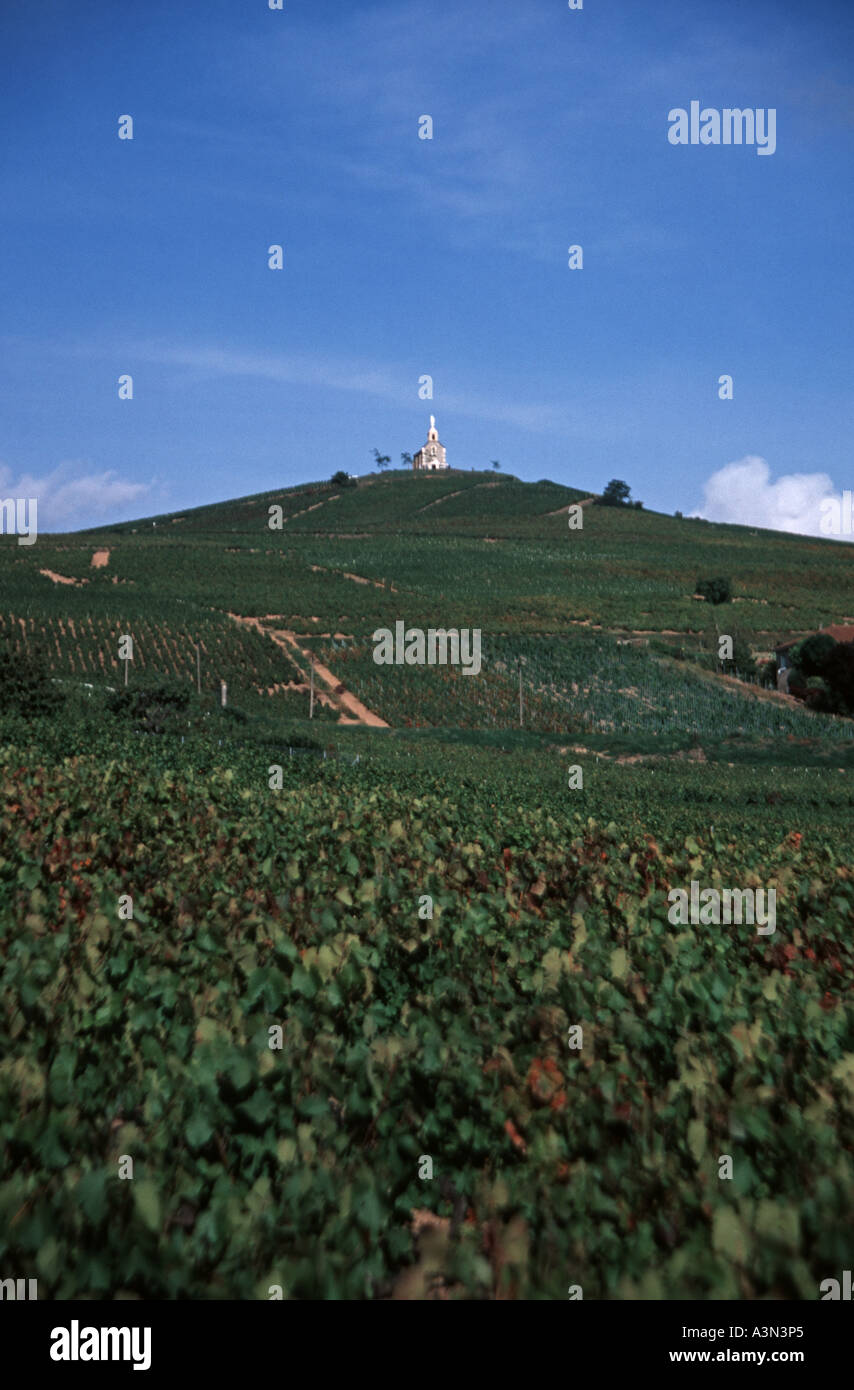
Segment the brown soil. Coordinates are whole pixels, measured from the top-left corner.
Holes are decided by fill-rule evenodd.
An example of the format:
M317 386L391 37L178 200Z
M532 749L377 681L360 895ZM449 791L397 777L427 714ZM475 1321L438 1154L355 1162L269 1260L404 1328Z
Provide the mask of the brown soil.
M42 569L38 572L58 584L76 586L84 584L89 580L68 577L58 574L47 569Z
M416 514L420 513L445 501L461 495L462 489L448 494L446 494L439 498L435 499L421 507L416 509Z
M340 493L329 497L307 508L295 513L282 517L284 523L306 514L321 507L327 503L339 499Z
M357 697L347 690L329 670L315 660L313 664L316 677L323 681L331 694L330 705L353 717L354 721L376 727L389 728L388 724L366 707ZM270 637L290 658L306 680L308 671L303 669L296 657L301 657L307 668L312 664L312 656L299 645L295 632L288 630L272 630L263 628L259 620L230 613L229 617L239 623L250 626Z
M93 553L90 566L97 569L106 567L109 561L110 553L110 549L101 549Z
M547 516L557 516L568 512L572 506L588 507L596 500L592 496L577 502L568 504L552 512L545 514Z
M362 577L352 573L335 570L329 570L328 567L324 567L313 564L310 567L313 572L331 572L337 574L354 582L364 585L372 585L380 589L387 589L391 592L397 593L398 589L393 584L387 585L382 581L377 581ZM311 621L319 621L319 619L312 618Z

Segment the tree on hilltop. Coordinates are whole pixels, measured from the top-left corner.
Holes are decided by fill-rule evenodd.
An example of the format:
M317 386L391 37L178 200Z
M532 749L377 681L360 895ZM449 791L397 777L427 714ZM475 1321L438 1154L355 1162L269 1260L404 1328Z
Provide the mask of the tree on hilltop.
M599 499L599 504L605 506L625 506L629 504L630 496L630 486L622 480L613 479L607 485Z

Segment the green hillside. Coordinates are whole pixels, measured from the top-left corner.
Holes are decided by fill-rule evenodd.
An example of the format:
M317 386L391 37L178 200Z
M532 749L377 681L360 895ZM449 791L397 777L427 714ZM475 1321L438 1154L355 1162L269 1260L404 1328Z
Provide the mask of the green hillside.
M777 640L830 623L854 621L854 591L847 548L840 544L593 504L588 493L546 481L529 484L496 473L394 474L369 475L350 488L317 483L68 536L42 536L34 547L18 547L11 536L0 545L0 633L18 648L41 645L56 677L123 681L117 640L126 633L135 639L133 673L195 680L198 643L204 689L216 693L225 679L236 702L292 700L294 687L304 685L311 653L386 724L494 728L518 723L518 669L521 662L527 727L540 731L772 735L848 736L848 726L769 699L758 705L747 691L720 683L685 658L701 650L713 667L717 631L738 635L755 653L767 654ZM402 620L407 626L480 629L484 668L475 683L453 668L376 667L371 633ZM722 573L733 581L734 602L715 609L694 594L697 576ZM570 529L566 508L581 501L582 527ZM665 633L672 651L647 643ZM98 551L110 552L101 568L91 562Z
M743 664L782 637L854 614L845 546L592 504L585 491L485 474L373 476L340 491L321 483L93 531L0 545L0 1260L50 1298L267 1299L278 1286L286 1299L564 1299L571 1283L588 1299L814 1299L821 1280L846 1267L851 1243L852 1132L853 720L823 716L718 668L717 632L736 636ZM376 665L372 633L404 625L480 630L483 666L475 677L452 665ZM669 915L670 892L691 885L777 895L773 933L759 933L752 918L678 925ZM713 608L693 594L698 576L729 576L735 601ZM569 529L566 507L583 501L581 530ZM133 664L119 661L119 639L133 638ZM133 1182L116 1175L130 1156Z

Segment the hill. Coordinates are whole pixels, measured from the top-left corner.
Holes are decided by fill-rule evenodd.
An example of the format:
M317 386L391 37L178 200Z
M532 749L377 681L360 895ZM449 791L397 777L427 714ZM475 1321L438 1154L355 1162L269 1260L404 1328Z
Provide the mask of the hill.
M254 707L259 698L307 713L310 656L331 674L319 683L325 702L346 720L355 716L330 694L342 682L380 724L491 728L517 724L520 664L527 728L568 733L639 733L846 734L840 721L816 721L789 702L755 702L738 684L714 679L716 631L735 633L761 655L781 639L832 622L850 622L854 604L847 549L842 544L594 504L589 493L546 481L530 484L502 474L450 473L367 475L354 488L315 483L71 535L41 537L35 547L18 547L10 536L0 546L0 634L17 646L41 644L56 677L120 681L125 674L117 653L120 635L134 637L134 672L196 680L198 647L203 688L215 694L225 679L234 702ZM484 643L483 674L473 683L454 668L377 668L370 634L399 620L408 626L480 629ZM735 601L716 610L694 594L698 573L731 577ZM581 503L582 528L569 529L567 508Z
M339 492L321 483L94 531L0 546L0 705L0 1257L48 1298L287 1299L564 1299L570 1282L588 1299L808 1299L847 1262L850 1247L852 880L852 721L823 718L717 670L715 624L761 651L778 636L854 612L843 546L590 504L583 491L493 475L379 476ZM375 664L372 632L397 623L483 629L483 669ZM748 897L750 915L677 922L671 896L692 886ZM731 577L737 600L713 610L692 595L698 573ZM569 530L566 507L582 501L583 529ZM133 669L119 662L120 638L133 638ZM269 507L282 506L282 529L269 529ZM116 1176L131 1157L133 1182Z

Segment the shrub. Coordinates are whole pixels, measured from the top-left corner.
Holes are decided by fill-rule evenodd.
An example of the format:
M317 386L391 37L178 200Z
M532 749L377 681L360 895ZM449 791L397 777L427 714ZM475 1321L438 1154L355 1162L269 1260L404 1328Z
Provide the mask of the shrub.
M190 691L188 687L164 680L152 685L135 686L117 691L108 698L107 709L118 717L132 720L138 731L161 734L182 725L181 716L186 713L190 700Z
M65 703L65 695L52 684L46 659L38 649L30 651L16 649L7 646L0 650L0 707L7 711L16 711L26 717L35 717L52 714Z
M716 605L732 600L732 588L731 581L725 577L716 577L714 578L698 578L696 585L696 592L709 602Z
M628 484L621 480L612 479L607 485L598 501L601 506L623 506L628 505L630 498L630 489Z
M838 698L842 710L849 713L854 713L854 645L837 643L827 659L824 676L832 691Z
M807 676L821 676L825 673L829 659L837 644L833 638L825 633L817 633L804 639L795 650L793 654L794 660L799 669Z

